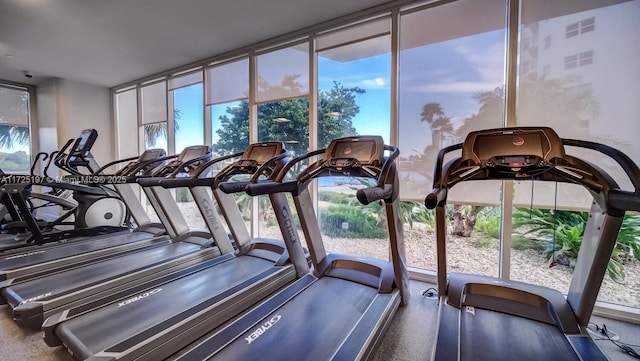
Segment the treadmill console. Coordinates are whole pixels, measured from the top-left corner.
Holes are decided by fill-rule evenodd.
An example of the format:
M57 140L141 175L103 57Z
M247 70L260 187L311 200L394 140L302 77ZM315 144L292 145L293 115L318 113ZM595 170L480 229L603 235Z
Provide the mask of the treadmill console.
M155 160L166 157L165 149L157 148L155 149L146 149L138 158L138 159L129 163L118 172L121 175L133 176L137 174L147 176L151 175L161 167L164 165L164 161L152 162Z
M275 156L284 152L285 150L282 142L263 142L252 144L247 148L235 165L241 173L253 173L263 164Z
M561 158L565 155L562 141L551 128L514 128L512 129L496 129L473 132L468 135L463 145L462 159L467 160L480 167L496 167L502 172L517 174L524 174L534 168L552 166L554 158Z
M332 141L326 149L323 164L332 170L341 172L346 175L356 176L360 176L360 169L364 167L381 167L384 162L384 142L381 136L359 136L337 139ZM361 175L367 177L371 176L369 173Z
M187 147L179 154L177 158L171 161L155 173L154 174L155 177L164 176L172 173L181 168L186 168L179 172L190 172L198 168L201 164L210 159L211 154L209 146L201 145ZM185 167L185 163L189 162L189 164Z

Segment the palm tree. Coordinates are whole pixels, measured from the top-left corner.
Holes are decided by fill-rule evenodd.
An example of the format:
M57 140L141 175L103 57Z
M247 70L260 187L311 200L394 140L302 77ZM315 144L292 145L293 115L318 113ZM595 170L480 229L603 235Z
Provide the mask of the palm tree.
M0 125L0 148L8 149L12 148L16 145L22 145L29 144L30 139L28 126L2 125ZM4 122L3 118L4 117L0 116L0 122Z
M167 130L167 122L159 122L161 123L156 123L144 125L144 140L146 149L152 148L156 146L156 141L159 139L168 137ZM183 112L179 109L174 109L174 133L178 131L179 127L178 120L180 120Z
M29 144L29 128L25 121L26 121L28 113L29 95L28 91L10 88L0 87L0 148L8 149L12 148L16 145L22 145Z
M444 135L453 133L453 127L451 124L450 117L445 117L441 105L438 103L429 102L423 106L421 114L421 121L425 121L431 126L432 144L438 148L438 149L442 147L442 142Z

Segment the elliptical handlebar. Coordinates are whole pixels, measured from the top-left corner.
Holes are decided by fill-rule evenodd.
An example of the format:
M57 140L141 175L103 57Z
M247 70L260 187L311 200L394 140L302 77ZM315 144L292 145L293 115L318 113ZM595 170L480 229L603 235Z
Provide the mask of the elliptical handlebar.
M60 169L68 172L75 175L81 175L76 169L71 169L68 165L68 159L72 151L66 152L70 147L72 143L74 148L78 145L82 138L70 138L65 144L58 152L52 162Z
M35 169L38 163L42 161L42 162L46 161L49 157L49 154L45 152L40 152L38 153L37 153L33 162L30 168L30 174L33 176L35 176ZM42 159L39 158L43 157L42 158Z

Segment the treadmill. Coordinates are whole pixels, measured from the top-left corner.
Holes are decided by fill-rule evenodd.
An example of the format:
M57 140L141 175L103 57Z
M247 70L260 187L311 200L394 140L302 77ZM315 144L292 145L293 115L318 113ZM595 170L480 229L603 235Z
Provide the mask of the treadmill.
M549 127L522 127L494 129L471 132L463 143L443 148L438 155L434 175L433 191L425 198L425 206L436 211L437 275L439 302L438 328L431 359L440 361L447 360L608 360L586 330L624 215L626 211L640 211L640 170L624 153L605 145L586 141L562 139ZM448 190L461 181L489 179L531 180L574 183L584 186L594 197L567 297L553 289L500 278L460 273L447 273L445 208ZM565 146L594 150L607 156L619 164L631 181L635 191L621 190L612 177L591 163L565 153ZM461 156L443 164L446 154L460 150Z
M358 136L333 140L326 149L318 150L292 160L279 174L279 181L294 166L313 156L325 154L322 159L310 165L293 182L252 184L246 188L252 195L286 191L291 192L301 221L314 268L313 274L307 275L250 310L177 358L181 360L206 360L210 359L231 360L359 360L372 358L378 345L398 307L407 303L409 295L402 234L402 223L398 217L399 187L396 168L397 148L385 145L380 136ZM326 254L308 188L313 179L326 176L349 176L375 178L378 185L356 191L358 200L364 204L384 200L390 237L390 261L340 254ZM385 151L391 153L385 158Z
M131 183L141 175L132 172L128 177L123 174L118 176L108 177L114 180L126 180L127 182L116 185L116 189L123 194L122 198L138 225L137 229L78 239L71 239L67 242L51 246L28 249L21 252L4 255L0 260L0 287L5 287L34 278L50 274L55 272L106 259L147 246L166 241L171 235L175 236L188 230L185 219L177 220L186 225L177 230L172 223L165 223L163 228L151 223L149 218L131 188ZM142 154L137 166L124 168L133 171L144 171L154 164L164 161L171 161L155 171L167 176L175 171L180 173L184 167L189 165L196 166L209 159L211 153L208 146L191 146L178 155L155 158L162 150L149 150ZM164 195L162 200L155 200L156 195L150 190L145 190L150 201L156 204L155 210L160 213L161 219L169 219L164 213L169 212L177 217L181 217L175 205L171 208L167 209L174 201L170 195ZM174 228L166 230L167 225ZM164 235L165 239L158 238Z
M6 287L0 288L0 294L12 310L14 320L22 327L39 330L45 318L68 308L85 304L90 300L94 305L106 292L110 297L119 292L123 292L147 280L166 274L200 261L203 257L210 258L219 256L221 252L230 253L234 250L223 228L219 227L214 234L189 230L168 190L159 187L153 191L154 198L162 200L165 208L158 210L171 220L166 225L169 234L158 238L150 245L110 258ZM181 160L188 159L188 154L181 159L171 162L156 172L156 176L162 176L166 173L172 173L167 177L171 179L189 170L189 163ZM195 149L195 154L202 153L200 145L186 149L183 153L187 154ZM216 218L214 222L221 224L215 212L208 218ZM215 240L215 247L212 247L211 237ZM173 208L167 209L167 205L173 204ZM178 234L176 230L186 229ZM197 198L196 202L201 202L202 198Z
M48 318L43 325L45 342L50 346L64 345L76 359L124 360L141 359L158 360L166 357L222 324L257 302L309 272L297 232L283 232L284 242L269 239L255 238L244 244L240 238L237 252L207 260L169 275L158 277L125 293L118 294L108 303L95 308L91 303L72 308ZM255 182L260 182L260 176L274 177L289 157L281 141L251 144L244 152L217 159L203 165L197 179L145 179L138 182L145 187L168 187L212 188L213 194L243 190L248 180L235 181L230 178L236 175L252 175ZM281 224L293 225L288 203L284 194L275 194L270 197L275 213ZM215 177L207 177L207 168L232 157L241 157L219 171ZM298 245L301 254L294 257L301 262L295 264L290 261L287 248L293 248L292 244ZM222 207L225 218L234 213L240 215L236 202L233 207ZM241 218L228 225L241 224L246 228ZM209 213L214 209L209 205L204 213ZM233 213L229 208L237 208Z

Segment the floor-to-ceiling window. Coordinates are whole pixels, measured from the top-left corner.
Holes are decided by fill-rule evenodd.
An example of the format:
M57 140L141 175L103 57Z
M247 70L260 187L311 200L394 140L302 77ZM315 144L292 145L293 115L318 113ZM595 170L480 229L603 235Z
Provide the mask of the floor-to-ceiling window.
M171 145L175 154L181 153L186 147L194 145L203 145L205 136L204 131L204 114L203 73L201 68L170 77L168 81L169 98L172 110L168 112L169 124L174 123L169 128L173 130L173 137L169 137L169 141L173 140ZM184 215L189 226L193 228L205 228L204 222L188 188L177 188L174 193L175 199Z
M287 150L294 156L306 153L309 149L309 46L308 40L300 43L273 50L267 51L256 56L256 65L255 90L257 108L257 141L278 141L283 142ZM279 232L273 213L273 209L266 196L259 196L258 214L260 229L258 234L274 236L273 231Z
M318 70L318 104L317 108L318 130L317 138L318 148L326 147L334 138L355 135L381 135L386 143L390 143L391 63L391 18L386 16L320 34L316 39L316 47ZM344 176L318 179L318 220L328 252L354 253L388 259L388 248L385 241L388 237L384 207L377 203L364 206L355 197L356 189L375 184L373 179Z
M140 90L141 116L140 122L144 149L157 148L168 150L167 132L168 128L167 119L167 85L165 79L161 81L142 86Z
M30 116L30 96L29 91L25 88L0 84L0 158L1 170L6 173L28 173L31 165L31 157Z
M250 144L249 137L249 59L245 57L241 59L216 65L206 70L208 87L207 100L211 124L211 140L214 153L218 155L224 155L243 151Z
M640 72L636 61L640 54L639 35L640 1L601 1L594 3L522 0L521 5L521 37L518 54L520 59L518 77L517 126L550 126L562 137L595 141L613 146L623 151L636 162L640 162L640 143L636 140L640 134L640 123L634 120L640 112L637 96L640 92ZM514 184L514 218L516 225L513 240L511 278L555 288L567 292L573 264L580 246L592 196L581 187L569 184L539 183L521 181ZM638 266L640 238L640 216L626 215L598 300L636 307L640 306L640 272ZM629 189L630 185L623 172L613 161L595 152L568 147L566 152L589 160L611 174L624 189ZM537 265L532 272L521 266L523 260L516 250L526 250L526 261Z
M243 152L250 144L249 121L249 57L242 58L217 64L206 69L207 95L206 95L208 111L210 121L212 150L215 156L221 156ZM242 215L249 230L251 228L252 208L251 198L246 194L242 192L234 194ZM227 161L217 164L216 169L220 169L227 165Z
M475 1L463 0L435 7L413 9L400 15L399 85L399 132L401 197L405 200L414 200L420 202L405 217L413 217L413 225L405 228L408 264L420 268L435 269L434 214L421 204L433 183L433 169L438 151L443 147L461 142L471 130L502 127L505 123L504 106L506 14L505 2L501 0L485 1L481 4ZM482 184L462 183L453 188L449 196L447 209L449 229L448 255L450 271L464 271L497 276L499 260L500 211L502 187L500 181L487 181Z

